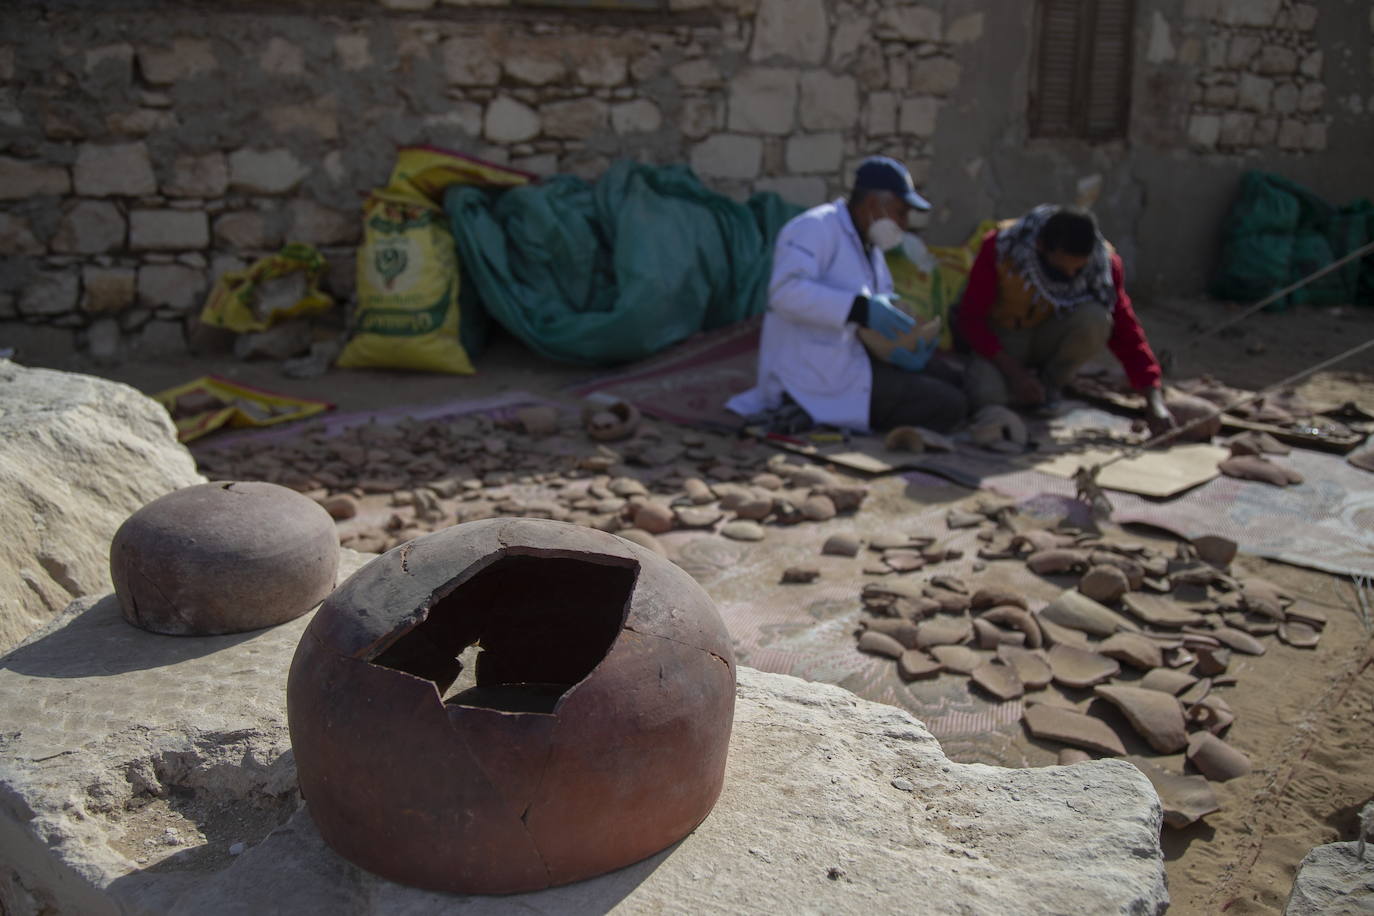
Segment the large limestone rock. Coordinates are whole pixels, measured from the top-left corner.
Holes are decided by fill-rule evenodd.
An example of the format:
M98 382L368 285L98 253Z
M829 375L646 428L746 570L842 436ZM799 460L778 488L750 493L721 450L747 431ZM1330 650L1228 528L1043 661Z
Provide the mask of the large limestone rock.
M924 727L902 710L857 698L842 689L741 668L726 788L711 816L683 842L628 869L575 885L509 898L458 898L395 885L357 869L326 847L297 796L283 700L288 663L310 616L258 633L200 638L155 636L124 624L113 596L77 601L55 624L0 661L0 906L14 912L243 914L286 912L406 913L675 912L807 911L864 914L899 909L970 913L1159 913L1167 906L1157 797L1137 768L1115 760L1023 771L952 763ZM339 576L348 575L369 557L344 550Z
M1338 916L1374 913L1374 843L1341 842L1314 847L1300 863L1283 916ZM1367 806L1361 816L1369 816L1374 804Z
M128 386L82 375L25 367L0 359L0 544L0 652L48 622L75 598L109 591L108 551L112 535L127 516L151 500L180 487L203 482L188 451L177 443L172 423L161 406Z

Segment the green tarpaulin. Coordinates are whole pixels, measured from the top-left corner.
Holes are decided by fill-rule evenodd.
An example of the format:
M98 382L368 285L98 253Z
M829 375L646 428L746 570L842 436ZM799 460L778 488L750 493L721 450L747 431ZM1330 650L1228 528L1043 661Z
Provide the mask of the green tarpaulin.
M764 310L774 240L782 225L800 210L773 194L757 194L744 205L706 189L686 166L652 166L620 161L595 184L563 174L536 184L497 191L469 186L452 186L444 198L459 256L466 309L472 298L493 318L532 349L550 358L587 365L605 365L641 359L696 333L743 320ZM477 328L464 328L465 343Z

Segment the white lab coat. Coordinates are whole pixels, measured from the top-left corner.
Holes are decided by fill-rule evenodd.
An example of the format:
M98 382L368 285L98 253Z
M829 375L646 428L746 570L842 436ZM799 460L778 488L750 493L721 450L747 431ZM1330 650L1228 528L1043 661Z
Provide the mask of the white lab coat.
M872 368L867 353L847 318L856 295L892 294L892 280L881 251L864 247L849 214L846 202L842 199L810 209L784 225L777 239L769 290L768 309L763 321L756 386L728 400L727 409L744 416L779 407L785 390L817 423L868 432Z

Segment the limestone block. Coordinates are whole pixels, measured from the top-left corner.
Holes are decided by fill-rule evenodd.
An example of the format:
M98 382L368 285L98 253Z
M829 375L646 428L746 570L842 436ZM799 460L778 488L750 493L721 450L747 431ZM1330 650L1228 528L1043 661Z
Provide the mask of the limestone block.
M667 61L663 54L655 50L638 56L629 64L629 75L632 80L639 83L652 79L662 73L667 65Z
M1296 151L1302 148L1305 137L1305 127L1302 122L1288 117L1280 123L1277 140L1278 146L1282 149L1290 151Z
M436 0L380 0L381 5L385 8L406 11L421 11L433 8L436 4Z
M1327 148L1327 124L1323 122L1312 122L1305 125L1302 142L1303 149L1310 152L1321 152Z
M31 255L45 252L45 247L34 235L27 220L15 214L0 212L0 256Z
M64 253L98 254L124 247L126 227L124 218L117 207L108 201L87 201L80 201L66 209L57 233L51 243L54 251Z
M180 357L186 354L186 343L183 323L181 321L154 319L144 325L133 342L134 351L142 357L155 359Z
M1300 65L1300 72L1304 75L1314 79L1320 78L1323 66L1323 52L1320 50L1315 50L1306 55L1303 59Z
M742 72L732 81L729 102L729 130L748 133L787 134L793 130L798 94L798 75L796 71L776 68L754 68Z
M865 111L865 123L866 133L872 137L886 136L897 133L898 115L900 98L896 93L880 92L867 95Z
M146 145L141 142L109 145L84 144L80 147L74 169L74 189L77 194L89 197L124 196L142 196L156 193L157 185Z
M540 134L541 122L540 114L528 106L508 96L500 96L488 105L484 119L484 136L490 142L500 144L518 143L533 139Z
M1324 107L1325 101L1325 87L1319 83L1308 83L1302 87L1299 99L1299 108L1304 112L1312 112L1317 111Z
M868 49L876 49L876 45L871 44L873 33L872 20L865 16L853 15L844 15L840 20L833 33L830 43L830 66L833 71L848 71L860 53L866 53ZM880 54L880 49L874 52Z
M671 74L678 84L683 87L704 89L717 88L724 83L720 69L713 60L705 58L697 58L686 61L675 66L671 70Z
M425 118L425 124L431 128L451 128L459 130L470 137L480 136L482 132L483 109L480 104L473 102L451 102L447 111L430 115Z
M554 174L558 171L558 156L552 153L513 158L510 163L511 167L542 176L548 176Z
M1274 75L1285 75L1294 73L1298 67L1298 61L1297 54L1290 48L1272 44L1262 46L1257 63L1257 68L1260 73Z
M1262 113L1269 111L1274 84L1274 80L1246 73L1241 75L1238 90L1240 107L1244 110Z
M602 88L621 86L626 82L628 74L628 62L625 56L600 48L600 53L589 55L576 66L575 75L578 82L585 86Z
M1283 910L1284 916L1337 916L1341 914L1363 914L1374 912L1374 885L1370 880L1370 851L1367 843L1353 842L1339 842L1313 848L1300 862L1288 899ZM1367 807L1360 814L1367 815Z
M1279 119L1272 117L1257 119L1251 141L1255 147L1266 147L1272 145L1277 137Z
M180 156L174 161L171 178L163 184L162 193L170 197L207 199L222 197L228 189L229 179L228 165L225 156L218 151L203 155L190 155Z
M1160 64L1174 60L1176 56L1176 50L1172 40L1168 21L1158 9L1152 12L1149 42L1147 49L1146 58L1149 63Z
M943 57L919 58L910 70L909 90L914 93L941 96L951 94L959 85L961 69L958 63L951 58Z
M17 304L20 316L48 317L73 311L77 305L79 289L79 278L74 271L62 272L42 272L33 277L20 292ZM0 415L0 422L5 418Z
M441 48L441 57L447 81L452 85L469 86L494 86L500 80L501 66L490 43L479 37L456 37L445 41Z
M1221 117L1213 114L1194 114L1189 117L1188 128L1188 135L1189 141L1193 146L1208 150L1215 148L1219 140L1221 127Z
M722 128L724 124L724 105L717 100L709 97L690 97L683 100L678 120L678 125L684 136L690 139L699 139L707 136Z
M984 15L981 11L959 17L949 24L945 33L945 41L950 44L957 45L970 43L978 40L982 37L984 26Z
M1225 67L1229 50L1229 42L1225 36L1212 34L1207 37L1205 41L1203 61L1205 67L1212 70Z
M261 250L276 247L282 240L280 233L273 230L266 215L258 211L237 211L220 215L214 221L214 237L216 244L235 249L246 250Z
M899 55L888 60L889 70L887 85L894 90L907 91L910 80L910 66L906 58Z
M1227 58L1227 65L1233 68L1246 68L1259 52L1262 45L1261 39L1253 35L1237 35L1232 37L1228 47Z
M298 76L305 74L305 61L303 49L293 43L279 36L273 36L259 56L259 65L265 72L280 76Z
M180 123L172 111L149 108L140 108L130 111L109 113L104 120L111 134L129 137L143 137L156 132L174 129Z
M1273 25L1281 8L1283 0L1228 0L1220 4L1217 13L1219 20L1227 25L1265 27Z
M130 246L135 251L153 250L158 251L199 249L208 247L210 237L207 213L199 211L161 209L163 210L131 210L129 226Z
M85 598L0 665L0 731L8 741L0 766L0 790L13 801L0 816L17 880L54 912L334 913L430 916L464 910L559 913L774 912L875 913L896 900L919 901L919 912L986 914L1017 913L1162 913L1168 902L1159 836L1162 809L1148 781L1128 762L1104 759L1063 767L1012 769L949 761L925 726L901 709L860 699L840 688L739 667L734 721L723 794L706 820L679 844L634 866L591 880L527 895L496 898L460 897L396 885L355 868L324 844L297 792L281 683L309 616L242 637L160 638L121 623L115 600ZM192 808L160 801L193 796L209 811L255 812L253 818L199 817ZM370 557L343 551L338 575L348 576ZM212 851L191 875L176 867L202 846ZM155 848L128 841L146 834L159 841ZM222 854L236 841L246 847L237 857Z
M108 84L125 85L132 81L134 54L134 47L126 42L117 42L88 49L83 57L86 75L95 75L98 70Z
M344 212L323 206L310 199L295 199L288 206L290 225L288 233L290 239L320 246L356 244L360 235L360 217L356 213Z
M325 104L319 101L303 105L286 105L269 107L264 112L264 117L277 134L286 134L301 132L321 139L330 140L338 139L339 134L338 118L335 106L331 100Z
M1224 146L1233 147L1248 146L1251 142L1255 121L1254 115L1242 112L1226 112L1222 117L1220 133L1218 143Z
M259 150L255 149L241 149L230 154L228 158L230 189L253 194L282 194L292 191L309 173L309 168L297 159L291 151L286 149Z
M899 124L902 133L919 137L928 137L934 135L939 104L937 99L927 97L903 98L900 109Z
M1291 114L1298 109L1299 99L1299 89L1295 84L1285 81L1277 86L1272 97L1272 106L1274 111L1279 114Z
M10 320L20 317L18 311L14 293L4 293L0 295L0 320ZM45 326L35 326L41 328Z
M11 45L0 46L0 80L12 80L15 76L15 48Z
M825 60L829 31L825 0L760 0L759 9L755 19L753 39L750 50L750 58L754 61L765 61L777 57L800 63L819 64Z
M83 293L81 301L81 310L92 314L121 312L133 303L136 295L136 272L131 268L109 268L89 266L82 269L82 281Z
M368 36L364 34L341 34L334 37L334 44L335 56L340 67L346 71L357 71L364 70L371 66L373 62L370 50L370 42Z
M1235 106L1238 100L1238 93L1236 87L1225 85L1216 85L1205 88L1203 95L1203 101L1209 106L1221 108L1230 108Z
M897 88L888 86L889 70L886 60L879 49L866 47L854 64L853 73L858 80L862 88L867 91L877 91L888 88Z
M139 49L137 56L139 70L146 82L156 86L171 85L214 72L218 66L211 43L207 40L184 38L176 38L169 47L144 47Z
M800 79L800 99L799 116L802 128L809 130L826 130L847 129L853 127L857 121L860 109L857 83L852 76L837 76L822 70L804 72Z
M935 42L942 39L942 17L938 10L912 3L904 3L899 5L886 5L877 20L876 29L878 37L886 39L899 39L910 42Z
M704 177L730 179L753 179L759 175L762 160L763 142L760 138L733 134L715 134L692 148L690 156L691 166L696 173Z
M137 301L140 306L155 308L165 307L184 311L201 307L206 289L205 272L178 264L154 264L139 267L137 279Z
M842 162L844 150L844 139L841 133L822 133L820 134L797 134L788 139L786 149L786 164L788 172L802 174L829 173L838 169Z
M612 106L610 112L612 128L616 134L647 133L658 130L662 125L662 113L657 105L646 99L639 99L633 101Z
M71 191L71 180L65 167L39 162L0 156L0 199L13 200L46 195L62 195Z
M585 139L604 129L609 122L609 106L598 98L584 97L565 101L550 103L540 107L535 123L542 123L543 133L548 136L563 139ZM488 139L495 139L489 132ZM537 129L530 136L538 133Z
M23 367L0 360L0 454L0 535L7 547L0 555L0 645L7 649L57 615L74 597L110 591L108 547L115 531L126 517L145 503L175 489L204 481L187 450L176 442L175 430L164 408L127 385L82 375ZM8 866L14 863L7 848L3 859Z
M753 184L756 192L775 192L789 203L808 208L827 201L827 186L824 178L812 176L775 176L760 179Z
M1310 3L1294 3L1290 11L1290 21L1292 28L1302 31L1310 31L1315 28L1318 18L1318 8L1316 4Z
M117 319L107 317L98 319L91 324L86 333L86 349L92 359L101 364L109 364L118 360L122 336Z
M528 85L542 86L563 80L568 70L561 59L542 48L522 53L509 55L503 59L504 71L517 81Z

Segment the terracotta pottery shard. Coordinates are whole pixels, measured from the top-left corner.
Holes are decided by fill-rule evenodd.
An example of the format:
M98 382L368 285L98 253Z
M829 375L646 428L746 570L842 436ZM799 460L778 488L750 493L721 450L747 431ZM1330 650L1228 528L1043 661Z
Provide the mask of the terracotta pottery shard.
M1283 467L1259 456L1247 455L1228 458L1219 463L1218 467L1221 472L1232 477L1266 483L1281 487L1303 483L1303 478L1301 474L1291 469Z
M694 477L684 480L683 489L688 499L695 505L703 505L714 501L716 497L709 486L699 478Z
M714 507L704 506L697 507L679 506L675 511L676 522L686 528L708 528L713 526L723 517L723 513Z
M355 498L347 494L336 494L317 501L334 520L344 520L355 517L358 513L359 505Z
M1163 664L1162 649L1158 643L1138 634L1118 633L1101 642L1096 648L1100 654L1126 663L1137 669L1148 671L1158 668Z
M1320 638L1320 632L1306 623L1296 620L1290 620L1278 626L1278 638L1289 646L1301 648L1314 648L1318 645Z
M981 649L994 649L998 646L1003 644L1024 645L1025 634L1019 631L1005 630L979 617L973 621L973 626L977 636L978 644Z
M1052 670L1042 653L1028 649L1004 644L997 647L997 657L1013 668L1022 684L1028 689L1040 689L1048 686L1053 678Z
M1202 678L1180 694L1179 698L1185 705L1190 706L1200 702L1210 694L1212 687L1212 680L1208 678Z
M1238 549L1237 543L1230 539L1215 535L1205 535L1195 539L1191 542L1200 559L1216 567L1223 569L1229 568L1237 553Z
M858 554L860 547L860 539L852 533L837 533L829 537L824 543L821 550L822 554L853 557Z
M1220 432L1222 422L1217 412L1217 406L1199 397L1177 391L1170 391L1166 396L1166 405L1181 427L1200 420L1197 425L1178 436L1166 441L1208 442Z
M937 574L930 577L929 584L964 595L968 595L968 588L964 581L960 578L952 575L944 574Z
M914 601L919 601L923 599L922 588L918 583L907 580L895 579L888 581L867 583L862 587L861 596L866 605L873 603L890 603L898 598Z
M942 612L957 614L968 610L970 603L970 599L968 595L958 593L942 588L928 586L922 590L924 596L937 602Z
M1168 628L1178 628L1186 626L1193 626L1203 623L1205 618L1201 615L1182 608L1169 599L1161 596L1138 594L1126 595L1123 602L1126 609L1142 621L1153 626Z
M879 576L890 575L895 571L892 568L881 562L872 562L864 565L862 569L863 574L868 575L875 575Z
M883 446L885 450L907 452L919 454L925 450L925 444L921 433L917 428L910 426L899 426L890 430L885 437Z
M938 661L920 650L911 649L905 652L898 659L898 674L905 680L913 680L933 677L941 672L942 666Z
M1291 448L1267 433L1256 431L1249 431L1237 435L1225 441L1231 450L1233 456L1274 454L1279 455L1286 455L1291 453Z
M1130 588L1130 583L1125 573L1114 566L1100 565L1091 567L1083 576L1078 587L1080 592L1093 600L1106 603L1113 603L1120 599Z
M783 570L781 582L792 584L802 584L814 582L820 575L820 570L813 566L792 566Z
M1024 609L1016 606L994 607L980 615L980 618L1000 627L1008 627L1025 633L1024 645L1033 649L1039 648L1045 643L1040 628L1032 614Z
M926 564L924 557L919 552L908 550L893 550L884 552L883 557L883 562L894 571L900 573L910 572L924 568Z
M633 496L648 496L648 491L640 481L630 477L620 477L611 481L608 486L610 493L617 497L626 498Z
M966 618L959 618L944 616L938 616L922 622L918 626L917 646L924 649L940 645L953 645L967 643L973 636L972 622Z
M1087 555L1084 551L1062 548L1058 549L1038 551L1029 555L1026 559L1026 565L1031 571L1041 575L1075 572L1083 570L1087 565Z
M1121 571L1126 577L1128 590L1137 590L1143 586L1145 579L1145 571L1143 566L1134 558L1102 550L1093 550L1089 556L1090 568L1101 566L1113 567Z
M1169 648L1164 651L1164 663L1171 668L1179 668L1186 667L1193 664L1196 660L1192 652L1185 647Z
M754 486L770 491L775 491L781 489L784 484L783 478L775 474L767 472L763 472L755 475L750 478L750 483Z
M1286 619L1290 621L1298 621L1318 630L1324 629L1327 622L1327 615L1308 604L1296 604L1289 606L1286 610Z
M1264 644L1250 634L1227 627L1218 627L1209 633L1221 643L1241 653L1253 655L1263 655L1266 650Z
M1049 705L1077 712L1081 711L1074 702L1055 689L1049 688L1026 694L1023 699L1023 703L1028 707L1032 705L1041 704Z
M1193 733L1188 742L1187 757L1200 772L1209 779L1216 781L1225 781L1248 774L1252 768L1251 762L1247 756L1207 731Z
M1108 658L1095 652L1064 645L1056 645L1049 651L1048 659L1056 682L1068 687L1087 688L1103 682L1119 674L1120 666L1116 660Z
M1023 608L1028 607L1026 598L1020 593L1004 587L989 586L976 589L971 598L971 608L976 609L982 609L995 606L1011 605Z
M1220 809L1220 805L1207 779L1196 775L1184 775L1167 770L1144 758L1133 756L1124 758L1132 763L1149 779L1160 799L1164 810L1164 825L1173 829L1181 829Z
M638 428L641 418L639 410L628 402L618 401L608 405L588 404L584 406L582 420L588 436L597 441L613 441L628 438Z
M674 511L666 504L654 501L646 501L634 507L633 522L634 526L654 534L663 534L673 529L675 518Z
M559 418L557 408L542 405L522 408L515 412L515 418L526 433L532 436L547 436L557 432L559 425Z
M829 498L839 513L853 512L859 509L869 492L869 487L859 484L843 484L835 483L828 486L812 488L812 495L822 495Z
M1177 698L1163 692L1126 686L1100 685L1094 688L1094 694L1108 701L1120 709L1133 726L1157 752L1168 754L1182 750L1188 742L1183 709Z
M755 492L738 503L733 510L738 518L754 521L760 521L772 514L774 507L774 501L773 497L762 492Z
M908 649L917 648L917 625L912 621L900 618L871 618L860 621L866 630L883 633L895 639L903 646Z
M929 651L941 664L945 670L961 674L968 674L985 661L985 656L965 646L955 645L943 645L934 647Z
M1220 696L1209 695L1188 708L1186 715L1190 723L1205 728L1213 734L1219 735L1234 722L1235 716L1229 705Z
M860 636L858 640L859 651L891 658L898 658L907 650L903 645L891 636L872 630L866 630Z
M1125 755L1125 749L1118 735L1102 721L1076 711L1045 703L1037 703L1026 708L1022 718L1033 737L1051 740L1083 748L1096 753L1117 756Z
M1019 533L1012 538L1011 545L1013 549L1028 553L1033 553L1071 547L1075 544L1074 538L1043 529L1031 529Z
M1285 595L1278 587L1265 580L1253 577L1240 580L1241 599L1245 609L1251 613L1258 614L1276 621L1282 621L1286 618L1285 609Z
M1044 638L1044 645L1068 645L1085 649L1090 648L1090 641L1083 633L1077 630L1062 626L1043 616L1037 615L1036 619Z
M915 549L919 546L910 535L898 532L883 532L870 539L867 547L871 550L881 552L898 549Z
M1193 686L1198 680L1195 676L1179 670L1163 667L1159 667L1146 673L1136 684L1143 689L1156 690L1175 695Z
M815 494L804 500L799 508L802 516L811 521L824 521L834 518L837 513L836 507L830 497L823 495Z
M1374 448L1367 448L1363 450L1349 454L1346 459L1349 464L1362 470L1374 472Z
M976 527L987 520L982 514L957 509L950 509L946 516L946 524L949 529L954 530Z
M1052 601L1040 612L1040 617L1061 625L1097 636L1105 637L1119 631L1133 632L1139 629L1123 616L1074 590L1067 590Z
M990 660L980 665L972 671L970 675L974 683L999 699L1005 701L1014 699L1023 695L1024 687L1015 670L1011 667L997 660Z
M765 535L764 529L757 522L737 519L724 525L720 533L727 538L743 541L762 541Z
M1194 651L1198 658L1196 669L1199 673L1205 676L1220 674L1226 671L1229 665L1231 657L1231 650L1222 648L1199 648Z

